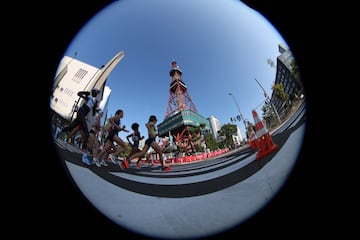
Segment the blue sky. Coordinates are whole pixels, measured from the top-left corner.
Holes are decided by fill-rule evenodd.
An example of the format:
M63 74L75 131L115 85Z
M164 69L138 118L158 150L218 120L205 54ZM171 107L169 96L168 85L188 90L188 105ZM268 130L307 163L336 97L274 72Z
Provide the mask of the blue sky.
M267 19L241 2L232 0L184 0L178 1L156 0L126 0L124 1L115 1L100 11L84 25L70 43L64 54L77 59L97 67L104 65L121 50L125 51L125 56L110 74L106 83L112 90L109 101L109 113L113 114L117 109L124 109L124 117L121 122L129 128L133 122L139 122L141 133L146 136L146 129L144 125L150 115L157 115L159 124L164 119L169 96L169 92L171 61L175 60L183 73L182 78L186 84L191 98L199 114L205 117L214 116L219 119L221 124L230 123L230 118L240 114L230 92L235 97L244 118L254 122L251 112L255 108L261 116L261 104L264 100L263 92L255 80L255 77L271 96L271 87L275 79L276 69L267 63L268 58L276 63L279 43L288 46L286 41ZM245 132L243 122L237 122L243 136ZM120 137L124 138L127 133L121 132Z

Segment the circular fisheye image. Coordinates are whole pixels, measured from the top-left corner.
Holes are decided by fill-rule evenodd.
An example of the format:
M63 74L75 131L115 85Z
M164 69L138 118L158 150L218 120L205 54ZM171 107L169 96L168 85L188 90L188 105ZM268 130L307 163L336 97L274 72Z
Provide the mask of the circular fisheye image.
M175 1L157 0L146 1L133 0L129 1L114 1L96 14L84 25L69 44L54 75L50 99L52 135L56 153L79 193L89 201L97 211L120 227L144 237L164 239L185 239L204 238L221 233L244 223L261 211L277 194L286 182L296 163L303 143L306 125L306 95L297 61L285 39L263 15L240 1L190 0Z

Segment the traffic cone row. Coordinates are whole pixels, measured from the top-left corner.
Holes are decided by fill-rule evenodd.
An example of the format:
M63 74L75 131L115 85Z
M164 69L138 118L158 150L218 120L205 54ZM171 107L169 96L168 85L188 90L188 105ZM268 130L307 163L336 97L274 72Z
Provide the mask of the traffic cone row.
M257 134L256 144L258 151L256 156L256 160L258 160L273 152L278 149L278 145L277 145L273 142L271 137L267 129L264 125L262 121L260 119L256 111L254 109L252 112L255 124L256 136Z

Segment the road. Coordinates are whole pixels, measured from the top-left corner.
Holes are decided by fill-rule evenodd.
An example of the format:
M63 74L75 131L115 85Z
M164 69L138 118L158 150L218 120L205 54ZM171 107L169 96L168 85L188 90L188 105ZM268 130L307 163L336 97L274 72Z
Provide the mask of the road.
M132 163L129 169L122 172L118 165L110 163L108 167L99 168L95 165L89 166L81 162L81 155L77 149L69 145L65 147L62 141L55 141L59 155L79 190L101 214L115 223L131 232L153 238L180 239L185 239L211 236L228 230L245 222L259 212L275 196L285 183L295 164L300 151L305 131L306 121L306 107L304 102L289 119L271 133L272 139L279 149L256 161L256 150L245 147L212 159L181 165L174 165L171 171L163 173L158 166L150 166L144 165L139 169Z

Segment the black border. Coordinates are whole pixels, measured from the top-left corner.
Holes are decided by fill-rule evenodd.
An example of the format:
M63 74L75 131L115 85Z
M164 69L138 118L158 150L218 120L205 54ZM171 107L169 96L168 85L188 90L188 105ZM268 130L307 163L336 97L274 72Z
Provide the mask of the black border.
M49 95L51 87L51 82L61 57L74 36L88 20L104 7L112 2L108 0L76 1L65 0L36 5L34 10L26 16L34 33L35 38L28 46L29 53L42 63L42 69L37 69L38 65L31 65L32 69L38 73L37 77L41 79L45 93L43 98L36 107L44 110L38 111L36 123L32 130L41 136L35 143L31 143L31 150L36 152L36 170L29 172L32 166L28 166L25 183L31 183L29 191L31 196L24 204L28 218L27 223L32 226L30 232L36 236L81 237L92 237L93 233L101 232L102 238L118 237L122 239L145 239L133 234L106 219L89 204L86 199L81 198L79 194L72 184L59 161L54 161L57 157L51 142L49 119ZM314 66L313 52L315 43L312 34L313 30L312 25L304 21L304 17L316 22L316 16L308 5L299 1L289 3L281 1L258 1L248 0L243 2L264 15L279 31L290 46L300 67L307 97L307 124L305 138L298 162L284 187L264 209L258 214L241 225L221 234L207 238L222 239L230 236L255 238L259 237L307 237L309 232L316 230L314 218L318 218L318 203L313 185L318 176L311 153L316 145L318 139L316 134L322 117L321 102L315 101L314 97L319 90L318 85L312 81ZM44 132L38 128L49 130Z

